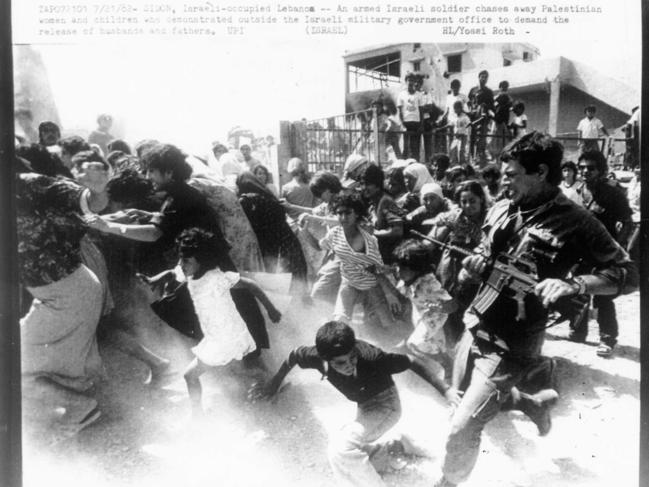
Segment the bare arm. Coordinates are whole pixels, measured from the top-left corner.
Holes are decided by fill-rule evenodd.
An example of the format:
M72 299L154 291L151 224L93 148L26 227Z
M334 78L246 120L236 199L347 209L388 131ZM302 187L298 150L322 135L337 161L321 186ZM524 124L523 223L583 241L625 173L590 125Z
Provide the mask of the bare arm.
M98 213L103 210L108 206L109 200L108 193L106 190L99 192L93 192L91 189L88 199L88 206L90 210L94 213Z
M312 213L313 209L314 208L301 206L290 203L284 199L283 198L280 202L282 206L286 209L288 209L298 211L302 213L306 213L308 214Z
M397 239L403 236L403 222L395 222L390 224L389 228L382 230L374 230L374 234L378 239L385 238L392 238Z
M261 382L254 385L248 392L248 398L252 401L263 399L270 399L277 393L284 379L292 369L293 367L288 358L283 361L280 367L274 376L266 382Z
M622 222L622 226L618 234L617 242L624 248L626 248L630 236L633 231L633 223L632 219L630 219Z
M281 318L281 314L273 304L265 293L256 282L248 278L240 277L239 281L232 287L236 289L242 289L242 288L250 290L255 297L259 300L267 311L270 319L276 324Z
M102 232L112 234L139 241L153 242L159 239L163 235L159 228L152 224L137 225L116 223L107 221L99 216L95 215L87 219L87 221L90 227Z

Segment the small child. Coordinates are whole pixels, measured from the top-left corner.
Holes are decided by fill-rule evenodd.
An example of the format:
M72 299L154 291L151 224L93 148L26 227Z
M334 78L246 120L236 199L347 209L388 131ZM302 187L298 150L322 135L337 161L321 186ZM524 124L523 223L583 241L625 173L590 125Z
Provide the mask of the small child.
M463 111L463 101L456 101L453 106L453 110L455 115L453 125L453 140L450 149L450 162L452 166L459 164L464 165L466 162L466 146L469 130L471 123L470 119L467 114Z
M494 102L494 114L490 144L490 150L492 154L492 159L497 161L510 136L509 128L508 128L511 108L512 110L513 101L508 92L509 86L509 82L505 80L500 82L499 87L500 91Z
M384 124L382 128L385 132L385 142L386 146L392 146L396 159L400 159L402 155L399 144L400 137L403 130L397 109L393 106L389 107L385 105L382 110L389 115L385 119Z
M415 329L406 342L409 351L416 357L434 367L429 361L433 360L443 367L446 374L450 376L452 364L446 343L444 327L449 314L457 310L457 303L442 286L434 273L434 255L424 243L413 239L409 239L402 242L394 251L399 281L397 288L412 303L412 323Z
M239 360L256 349L256 345L237 309L230 293L230 288L248 288L265 307L271 320L276 323L280 320L281 314L254 281L241 277L235 272L224 272L220 269L222 257L216 237L209 232L196 228L192 228L182 232L178 239L179 266L186 277L189 290L204 338L192 350L196 357L189 365L184 373L194 417L200 417L203 413L201 402L202 398L202 390L199 377L211 367L223 366L234 360Z
M373 270L384 266L376 238L361 227L361 219L366 216L366 206L357 194L336 196L330 205L338 218L340 225L330 229L325 236L318 244L321 249L332 251L340 262L341 281L334 309L333 319L351 322L354 305L362 299L367 307L365 311L367 315L374 312L383 328L392 325L393 319L388 306L398 312L400 305L387 279L382 275L376 275Z
M521 101L517 101L512 107L512 111L514 112L515 116L509 126L512 132L512 136L516 139L521 137L527 133L527 117L524 112L525 112L525 104Z
M608 136L608 133L601 120L595 117L596 109L595 105L587 105L584 110L586 117L580 121L577 128L579 139L581 139L581 153L591 150L601 151L601 148L599 144L599 138L601 134Z
M349 400L357 403L356 419L342 428L338 436L330 440L329 451L329 460L336 478L336 485L355 486L359 487L385 485L370 462L369 449L374 454L382 447L371 445L393 427L401 417L400 398L391 374L412 370L430 384L453 405L458 405L460 398L458 392L433 375L417 360L404 355L386 352L362 340L357 340L351 327L339 321L330 321L318 329L315 339L315 346L304 346L293 349L272 379L264 384L256 384L248 395L253 400L272 397L277 393L283 380L293 367L316 369Z

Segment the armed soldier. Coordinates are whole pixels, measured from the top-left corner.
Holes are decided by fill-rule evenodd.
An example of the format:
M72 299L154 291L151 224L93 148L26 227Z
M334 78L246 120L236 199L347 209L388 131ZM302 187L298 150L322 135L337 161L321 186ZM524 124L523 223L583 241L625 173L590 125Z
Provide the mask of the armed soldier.
M547 135L533 132L506 146L501 157L505 164L504 181L510 199L497 202L485 219L485 238L475 254L464 259L463 279L479 279L482 284L467 316L473 320L458 347L453 384L465 392L452 420L441 477L436 487L453 487L468 478L476 462L483 428L501 409L514 408L523 410L538 425L540 434L547 434L551 424L546 400L558 397L551 387L552 362L540 356L550 309L560 303L587 294L614 296L632 291L637 284L637 270L624 250L589 212L568 200L558 188L561 177L562 145ZM518 264L537 283L527 292L518 277L502 270ZM592 269L589 274L571 275L577 269Z

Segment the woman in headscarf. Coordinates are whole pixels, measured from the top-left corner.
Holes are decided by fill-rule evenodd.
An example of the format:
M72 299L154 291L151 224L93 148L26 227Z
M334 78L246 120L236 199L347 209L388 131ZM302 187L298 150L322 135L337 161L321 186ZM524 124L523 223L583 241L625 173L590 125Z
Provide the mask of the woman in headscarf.
M309 177L306 166L302 160L298 158L291 158L287 164L287 172L293 179L281 188L281 195L289 205L295 205L301 207L312 208L316 205L316 200L309 187ZM294 220L298 218L301 212L289 206L285 208L289 217Z
M267 272L291 272L293 276L291 290L305 296L306 290L307 264L300 244L297 238L286 221L286 213L279 201L253 173L246 171L237 178L236 182L241 205L258 239Z
M450 210L452 206L451 202L444 198L441 186L436 183L427 183L422 186L420 192L421 206L408 214L405 218L409 228L422 233L428 233L431 229L433 223L428 221L441 213Z
M222 154L218 160L218 168L223 177L225 186L234 192L236 192L236 179L244 170L242 165L234 154L229 152Z
M420 191L424 184L433 183L434 180L425 165L417 162L414 162L404 168L404 178L406 187L408 191L403 207L408 213L416 209L420 206Z

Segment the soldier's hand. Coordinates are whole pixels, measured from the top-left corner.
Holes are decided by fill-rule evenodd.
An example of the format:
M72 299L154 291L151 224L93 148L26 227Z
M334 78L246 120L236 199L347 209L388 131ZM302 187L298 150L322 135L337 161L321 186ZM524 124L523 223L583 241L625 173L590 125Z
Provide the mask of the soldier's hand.
M561 297L573 295L578 293L578 286L575 284L561 279L549 278L542 281L535 286L535 294L541 298L543 306L546 307L555 302Z
M473 277L478 277L484 273L486 266L486 262L485 258L481 255L471 255L462 260L462 265L467 272Z

